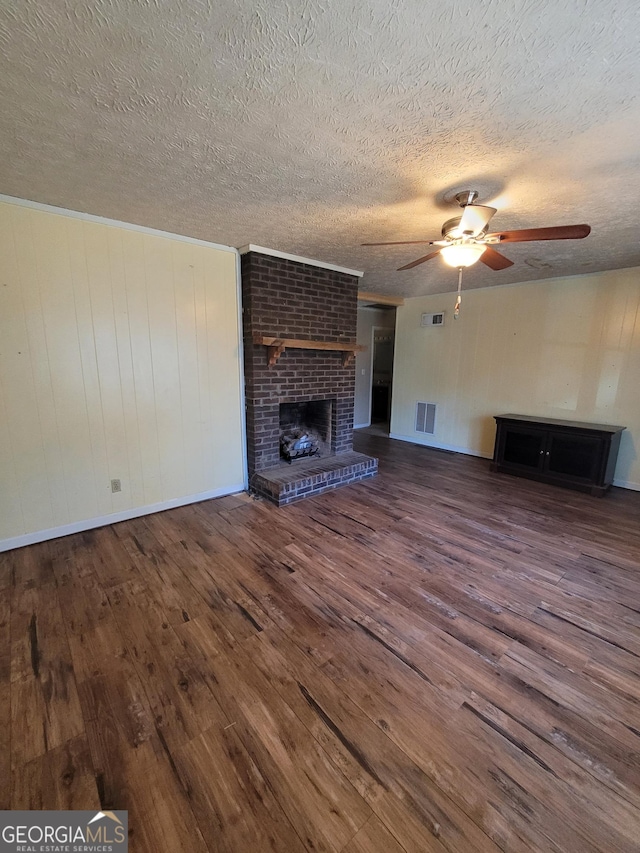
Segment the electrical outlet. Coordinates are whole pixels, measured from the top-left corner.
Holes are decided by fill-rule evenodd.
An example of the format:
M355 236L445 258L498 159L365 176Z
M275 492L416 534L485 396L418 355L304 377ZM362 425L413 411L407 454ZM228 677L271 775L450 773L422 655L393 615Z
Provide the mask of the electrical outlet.
M111 489L112 493L121 492L121 480L119 479L112 479L111 482Z

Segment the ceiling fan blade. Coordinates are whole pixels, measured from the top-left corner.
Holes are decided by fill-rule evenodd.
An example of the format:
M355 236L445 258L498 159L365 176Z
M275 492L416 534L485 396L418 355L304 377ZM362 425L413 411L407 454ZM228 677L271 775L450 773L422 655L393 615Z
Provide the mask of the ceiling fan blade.
M498 232L486 235L485 239L498 238L500 243L513 242L520 242L550 240L573 239L582 239L589 235L591 229L589 225L583 224L578 225L573 225L519 230Z
M429 254L407 264L397 269L399 271L410 269L427 261L435 257L439 254L441 250L439 249Z
M435 241L419 240L414 241L399 241L389 242L367 243L362 243L361 246L375 246L398 245L423 244L433 245Z
M488 246L480 257L480 261L482 262L493 270L498 271L509 267L513 265L513 262L497 251Z
M455 230L457 236L477 236L485 231L490 220L496 212L495 208L479 205L469 204L464 207L462 216L459 224Z

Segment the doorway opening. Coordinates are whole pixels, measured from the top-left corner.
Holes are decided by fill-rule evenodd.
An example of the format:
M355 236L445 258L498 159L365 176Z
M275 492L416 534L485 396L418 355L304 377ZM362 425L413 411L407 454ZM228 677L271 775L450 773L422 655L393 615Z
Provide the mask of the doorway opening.
M390 430L390 422L393 378L393 360L394 354L395 332L394 328L374 326L372 330L372 344L371 393L370 416L371 427L388 435Z

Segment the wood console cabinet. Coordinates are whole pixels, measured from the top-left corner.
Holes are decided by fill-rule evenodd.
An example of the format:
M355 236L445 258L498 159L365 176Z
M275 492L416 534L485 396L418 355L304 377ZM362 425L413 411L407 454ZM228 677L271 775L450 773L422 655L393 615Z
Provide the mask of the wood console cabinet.
M612 484L621 434L625 427L620 426L549 419L513 414L495 416L497 427L493 461L490 469L589 492L597 496L603 496Z

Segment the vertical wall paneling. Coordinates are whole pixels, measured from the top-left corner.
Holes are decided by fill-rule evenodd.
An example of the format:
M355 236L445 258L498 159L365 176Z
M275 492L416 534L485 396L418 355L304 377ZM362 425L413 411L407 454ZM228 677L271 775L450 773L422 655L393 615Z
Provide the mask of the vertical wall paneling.
M31 204L0 200L0 550L99 523L245 487L237 255L235 250ZM111 493L110 479L121 479L122 492Z
M0 485L0 516L11 529L21 529L25 525L24 510L20 497L15 460L20 449L19 439L9 427L9 410L19 402L34 415L33 391L27 380L28 371L23 368L28 361L27 331L24 320L19 289L10 283L17 279L17 267L10 221L6 211L0 205L0 257L5 259L5 270L0 276L0 356L5 366L4 373L0 372ZM10 325L2 319L13 315L18 319Z
M126 303L127 309L131 359L133 368L133 384L135 399L135 425L140 456L140 466L138 476L133 478L130 487L135 494L142 495L142 504L153 504L160 500L163 492L160 471L160 448L157 423L150 326L150 314L148 306L148 284L144 240L140 240L136 234L129 232L122 235L125 270Z
M182 424L182 390L179 383L178 355L175 296L173 286L173 254L171 245L167 242L160 247L152 246L152 238L145 237L144 243L145 265L147 272L147 307L149 319L154 396L154 406L159 444L160 480L163 489L166 484L172 484L180 493L184 487L184 438ZM168 452L173 445L176 452Z
M636 268L463 292L461 316L438 330L420 327L420 314L436 312L453 305L456 296L449 294L409 299L398 309L391 432L395 437L488 457L492 455L495 427L493 415L508 412L554 418L624 425L615 483L640 489L640 408L637 401L640 384L640 269ZM413 416L417 400L430 400L438 404L437 432L432 438L416 434Z
M115 240L109 229L82 222L81 227L92 317L92 329L97 365L99 399L102 415L105 447L108 469L105 483L97 483L98 490L107 492L110 478L121 478L124 491L119 495L112 495L108 492L110 511L114 511L129 498L131 477L124 412L124 400L121 369L127 354L119 351L116 324L116 291L120 289L122 272L121 255L115 248ZM70 229L77 227L76 222L69 222Z
M81 383L78 389L83 395L84 406L90 446L90 463L83 469L92 481L92 503L98 516L109 514L112 510L110 492L98 486L108 481L109 467L106 449L105 428L99 381L97 350L93 326L93 316L83 229L75 222L63 218L66 229L66 240L70 263L71 284L73 289L73 315L77 335L78 357L81 374Z
M181 429L185 448L199 444L199 434L202 417L199 387L197 348L197 328L195 298L195 272L196 264L189 247L184 244L176 243L173 247L172 265L173 271L177 354L178 383L181 390ZM185 476L192 481L198 482L200 475L199 461L191 454L186 454L184 461ZM195 417L190 417L187 413L192 413Z
M7 224L12 240L14 255L14 279L3 272L4 284L16 294L11 313L2 313L3 363L14 362L15 372L3 370L9 419L7 430L13 439L14 459L20 489L16 498L21 501L26 524L35 528L57 526L67 513L66 495L48 352L47 332L44 320L41 291L46 284L40 279L47 276L47 267L35 246L29 212L18 208L13 219L9 215ZM24 326L26 334L23 345L12 350L5 344L13 323Z
M208 363L209 373L214 387L226 382L225 377L231 375L242 376L242 337L237 333L238 326L240 290L229 288L223 290L213 286L213 270L209 269L205 282L206 303L205 307L208 326ZM213 465L215 470L223 466L227 454L233 455L235 446L244 442L244 411L243 386L239 379L227 392L226 399L213 395L210 400L212 432L216 449ZM228 277L234 276L237 270L235 255L228 254L219 260L224 262ZM219 339L213 337L211 331L214 327Z

